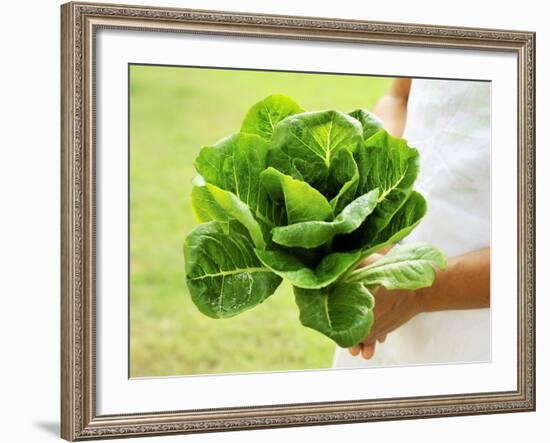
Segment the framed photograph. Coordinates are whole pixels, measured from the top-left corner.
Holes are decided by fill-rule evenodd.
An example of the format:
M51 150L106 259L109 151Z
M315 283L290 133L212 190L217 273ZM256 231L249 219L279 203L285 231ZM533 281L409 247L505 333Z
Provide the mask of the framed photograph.
M62 437L69 440L235 430L527 411L535 410L535 36L532 32L144 7L75 2L62 5L62 305Z

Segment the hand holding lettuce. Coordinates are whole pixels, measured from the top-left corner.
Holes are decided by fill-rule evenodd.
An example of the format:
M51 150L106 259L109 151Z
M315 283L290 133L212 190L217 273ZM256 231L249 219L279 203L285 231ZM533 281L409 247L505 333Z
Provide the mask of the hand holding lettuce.
M193 211L201 224L190 233L184 245L187 282L193 301L204 314L214 318L232 317L261 303L274 292L284 278L293 285L302 324L321 332L343 347L355 345L368 334L373 322L374 298L370 290L380 285L388 289L415 289L430 286L435 278L434 268L445 268L445 258L439 250L429 244L396 246L382 259L367 267L356 270L357 265L370 255L389 245L396 244L416 227L426 212L426 200L412 188L418 173L418 152L401 139L390 136L373 114L361 109L348 114L332 110L305 112L289 97L273 95L254 105L244 118L240 132L202 149L194 164L198 173L192 193Z

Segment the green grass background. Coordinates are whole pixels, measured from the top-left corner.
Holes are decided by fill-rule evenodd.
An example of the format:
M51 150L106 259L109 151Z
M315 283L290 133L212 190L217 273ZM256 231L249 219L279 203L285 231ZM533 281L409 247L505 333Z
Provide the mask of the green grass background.
M189 68L132 65L130 71L130 374L134 377L305 369L330 367L335 347L334 343L322 335L301 325L290 287L284 284L263 304L234 318L222 320L211 319L201 314L192 303L186 288L182 244L188 233L197 225L190 208L191 181L194 175L193 161L201 147L239 130L241 120L251 105L272 93L282 93L294 98L305 110L335 109L348 112L359 107L371 108L389 86L390 78Z

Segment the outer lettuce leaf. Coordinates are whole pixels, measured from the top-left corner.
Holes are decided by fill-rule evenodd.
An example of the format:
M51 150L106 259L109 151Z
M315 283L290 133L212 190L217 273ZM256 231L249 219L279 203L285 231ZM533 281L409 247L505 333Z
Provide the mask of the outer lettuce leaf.
M226 227L230 220L237 220L247 229L254 243L255 247L264 249L266 245L261 227L257 220L254 217L248 206L244 203L233 193L222 189L214 185L205 182L199 179L197 184L193 187L191 195L192 207L199 221L204 222L215 220L225 224Z
M203 147L195 161L195 166L198 172L207 182L236 195L241 201L247 205L255 216L270 227L281 225L286 222L283 208L273 202L266 194L265 190L260 184L260 174L267 166L267 156L269 145L264 139L252 134L235 134L221 140L213 146Z
M383 128L383 124L381 120L374 114L364 109L358 109L348 114L357 119L361 123L363 130L363 139L366 140Z
M319 331L333 340L341 347L349 347L356 344L369 333L373 322L374 297L362 283L341 283L330 289L310 290L294 288L296 302L300 311L300 320L303 325Z
M372 236L384 228L405 201L410 193L419 171L419 156L417 150L409 147L405 140L390 136L386 131L380 130L367 140L364 147L356 155L360 177L357 191L359 195L376 188L380 189L379 203L376 209L363 228L363 236Z
M290 98L283 95L277 94L272 95L253 105L246 115L242 123L241 132L246 133L254 134L259 136L266 140L270 140L274 129L278 122L291 115L303 112L299 105Z
M212 221L200 225L191 232L184 243L184 250L187 284L193 301L202 313L212 318L225 318L234 316L261 303L274 292L281 282L281 278L263 266L254 253L254 245L246 229L239 222L231 221L227 224L227 231L221 222Z
M377 189L361 196L345 207L339 215L334 220L329 222L323 221L311 221L292 224L287 226L277 227L272 230L272 240L281 245L289 247L315 248L331 241L334 236L338 234L344 234L352 232L359 227L374 209L377 203L379 193Z
M366 242L366 247L371 248L376 245L386 243L394 244L400 241L408 235L420 222L422 218L426 215L427 209L427 205L426 201L422 195L416 191L412 191L404 203L395 214L383 230L377 233L378 234Z
M383 285L387 290L402 289L417 289L431 286L435 278L435 268L445 269L446 262L443 253L433 246L424 244L397 245L382 258L367 266L351 273L345 281L350 282L362 282L371 286Z
M357 120L345 114L335 111L320 111L318 112L307 112L288 117L283 120L275 127L271 141L271 147L269 155L269 165L295 178L305 181L325 194L329 170L332 162L338 152L344 149L354 153L362 141L362 127Z
M262 172L260 176L262 185L274 201L285 206L286 210L286 216L289 224L297 223L305 221L318 220L326 220L333 217L332 207L323 195L305 182L290 177L273 168L270 167Z

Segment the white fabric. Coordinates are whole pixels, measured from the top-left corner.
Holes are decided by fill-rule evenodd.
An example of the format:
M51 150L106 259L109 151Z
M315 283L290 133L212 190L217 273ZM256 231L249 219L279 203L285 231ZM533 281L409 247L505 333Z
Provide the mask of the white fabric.
M419 226L404 242L425 242L436 245L448 256L454 256L490 245L490 83L457 81L414 79L412 83L408 104L407 122L404 137L421 153L421 169L415 188L425 196L428 202L428 213ZM389 335L383 344L378 343L374 357L369 360L351 356L345 349L337 348L332 367L361 367L490 361L490 309L478 309L420 314Z

